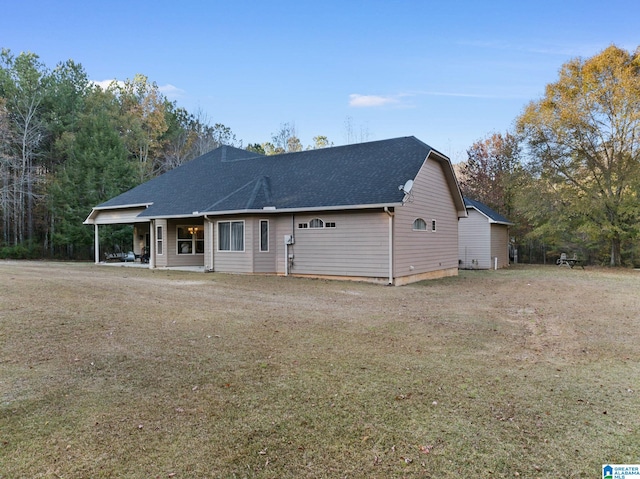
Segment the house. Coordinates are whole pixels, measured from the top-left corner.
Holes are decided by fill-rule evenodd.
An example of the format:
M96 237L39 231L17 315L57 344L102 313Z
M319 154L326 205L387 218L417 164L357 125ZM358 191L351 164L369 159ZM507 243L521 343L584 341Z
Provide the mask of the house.
M460 220L459 225L459 266L463 269L495 269L509 266L509 226L514 225L509 220L482 203L465 197L464 200L467 211L467 217Z
M98 226L108 224L132 224L134 229L134 252L139 255L144 247L149 254L149 268L196 266L206 271L237 273L258 273L362 280L399 285L428 278L457 275L458 218L466 216L464 202L449 158L414 137L393 139L270 156L265 156L229 146L223 146L94 207L84 223L95 225L95 261L100 263Z

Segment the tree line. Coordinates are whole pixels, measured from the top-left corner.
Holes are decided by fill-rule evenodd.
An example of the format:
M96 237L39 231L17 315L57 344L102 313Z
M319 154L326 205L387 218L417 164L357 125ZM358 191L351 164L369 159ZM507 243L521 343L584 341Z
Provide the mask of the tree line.
M93 206L224 144L244 147L228 126L210 121L202 112L190 113L162 95L157 85L142 75L103 88L90 81L81 65L69 59L49 70L33 52L14 55L4 48L0 56L0 257L36 257L91 258L93 231L81 223ZM573 59L561 67L558 80L548 85L542 98L530 102L518 118L512 131L494 133L474 143L467 151L467 160L456 166L463 195L483 202L515 223L511 230L513 249L518 249L521 261L542 262L563 252L576 253L589 262L614 265L639 265L640 220L640 54L611 46L590 59ZM292 123L283 123L267 142L247 144L245 148L265 155L305 150ZM128 244L132 235L129 227L113 227L100 236L109 244ZM356 131L350 117L345 123L349 143L369 140L368 130ZM333 146L326 136L316 136L306 149Z
M590 262L599 264L640 266L639 243L640 221L640 48L633 53L611 45L593 58L571 60L561 67L557 81L548 85L542 98L530 102L516 121L513 131L493 134L473 144L467 152L468 159L459 168L461 186L465 195L482 202L514 221L513 242L528 256L543 262L545 253L557 256L562 252L575 253Z
M15 54L4 48L0 56L0 257L38 257L91 258L92 230L82 224L92 207L145 181L172 169L221 145L243 147L230 128L220 123L213 123L201 112L190 113L162 95L157 85L141 74L120 83L115 81L104 88L90 81L82 66L71 60L62 62L49 70L34 53ZM269 142L250 144L246 148L264 154L298 151L304 149L292 124L284 123ZM108 244L125 245L130 239L130 228L115 227L105 230L104 239ZM332 145L325 136L318 136L308 148L320 148Z

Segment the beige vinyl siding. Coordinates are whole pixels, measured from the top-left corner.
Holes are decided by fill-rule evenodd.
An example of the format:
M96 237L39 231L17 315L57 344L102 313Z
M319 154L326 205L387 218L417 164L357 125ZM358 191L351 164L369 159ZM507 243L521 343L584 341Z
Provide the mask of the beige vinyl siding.
M141 207L136 208L129 208L106 210L100 210L97 214L93 221L94 224L126 224L140 222L149 222L148 218L142 219L136 217L147 208Z
M166 258L166 266L172 267L181 266L204 266L204 253L190 254L177 254L177 226L195 226L204 227L204 223L190 219L183 220L172 220L168 221L164 232L164 255ZM206 237L205 242L206 245Z
M167 239L167 220L155 220L154 231L152 236L154 243L152 246L153 250L155 253L155 267L165 267L169 266L168 262L167 247L168 246ZM162 254L158 254L157 242L158 240L157 235L157 231L158 227L162 227Z
M256 218L251 220L253 230L254 244L250 247L252 247L254 257L253 264L254 264L253 271L257 273L276 273L276 253L277 249L275 231L275 223L274 218L266 218ZM268 251L261 251L261 234L260 236L261 221L268 221Z
M248 217L220 217L214 221L213 235L214 271L220 272L237 273L253 273L253 259L254 249L256 245L254 240L255 234L255 230L254 225L255 219ZM244 251L218 251L218 223L229 221L244 221Z
M503 268L509 266L508 245L509 237L508 226L499 224L491 224L491 258L498 257L498 268Z
M487 217L480 213L474 209L468 209L468 217L459 219L459 251L460 267L464 269L488 269L492 267L491 262L491 240L490 227Z
M290 247L290 253L294 255L293 265L290 274L383 278L388 277L389 265L388 261L389 239L387 214L381 211L373 212L354 211L341 213L322 213L310 215L296 215L294 224L295 244ZM308 223L315 218L319 218L326 222L335 222L335 228L298 228L298 223ZM278 264L284 266L284 246L281 260ZM291 225L282 227L284 231L291 230Z
M275 235L274 239L275 243L270 245L270 248L274 250L276 255L276 272L279 274L285 274L285 254L284 235L291 235L295 233L295 229L293 229L292 225L295 220L295 215L287 215L280 215L272 217L270 225L272 231Z
M150 232L150 223L138 223L134 225L134 233L133 250L134 254L139 255L142 253L142 249L146 247L146 239Z
M458 261L458 214L441 165L436 161L428 159L416 176L410 196L404 205L395 209L394 228L394 277L417 275L435 271L457 269ZM418 218L422 218L426 223L427 227L426 231L413 231L413 223ZM436 232L432 231L432 220L436 220Z

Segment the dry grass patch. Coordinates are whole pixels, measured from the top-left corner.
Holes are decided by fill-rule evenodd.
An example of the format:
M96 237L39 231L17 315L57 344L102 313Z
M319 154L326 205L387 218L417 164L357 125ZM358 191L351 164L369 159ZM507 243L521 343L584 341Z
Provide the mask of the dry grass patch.
M395 288L365 284L270 277L222 275L40 262L1 262L0 277L0 478L215 477L225 478L420 477L596 477L603 462L640 463L639 373L640 273L621 270L572 270L555 267L518 267L496 272L462 272L458 277Z

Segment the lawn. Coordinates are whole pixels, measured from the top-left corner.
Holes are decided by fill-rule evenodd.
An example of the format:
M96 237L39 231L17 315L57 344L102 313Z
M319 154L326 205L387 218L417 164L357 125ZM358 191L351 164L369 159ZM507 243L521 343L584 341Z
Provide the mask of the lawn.
M0 478L380 478L601 477L602 464L640 464L640 271L612 269L519 266L499 271L461 271L459 276L401 287L277 277L211 274L47 262L0 262Z

